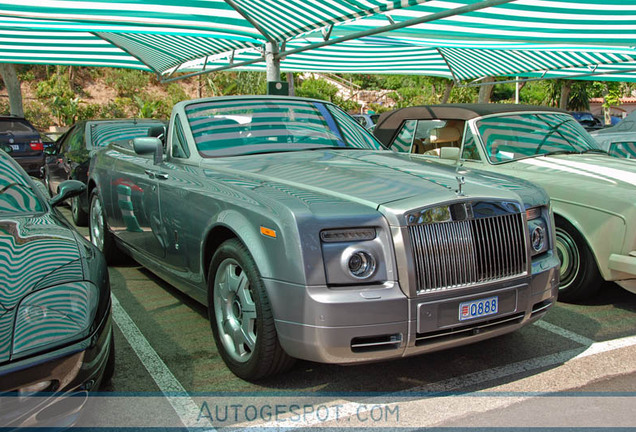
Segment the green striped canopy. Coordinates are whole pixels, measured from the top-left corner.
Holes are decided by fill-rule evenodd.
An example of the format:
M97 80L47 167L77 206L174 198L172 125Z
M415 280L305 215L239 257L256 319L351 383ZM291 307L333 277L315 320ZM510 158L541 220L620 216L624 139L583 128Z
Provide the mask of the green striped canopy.
M485 0L320 0L42 0L0 0L0 62L126 67L148 70L163 76L176 72L194 72L263 59L266 42L273 42L281 46L283 70L358 73L404 73L439 76L464 80L490 75L503 75L576 77L605 70L619 71L606 79L635 80L636 49L636 0L516 0L475 11L452 15L454 9L486 4ZM243 69L266 70L262 62L243 65ZM412 19L430 20L403 28L395 27ZM321 47L316 44L355 37L339 43ZM391 31L374 34L379 29Z

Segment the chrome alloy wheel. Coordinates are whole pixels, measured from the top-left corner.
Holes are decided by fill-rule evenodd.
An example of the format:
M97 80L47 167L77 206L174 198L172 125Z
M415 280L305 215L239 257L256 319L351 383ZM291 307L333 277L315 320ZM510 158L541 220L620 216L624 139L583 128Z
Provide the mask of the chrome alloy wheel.
M256 343L256 327L257 315L255 303L253 299L251 286L247 275L236 260L227 257L219 266L214 281L214 309L219 336L226 351L233 360L243 363L249 361L254 351Z
M568 232L558 226L556 229L556 250L561 264L560 269L560 284L559 289L565 289L569 287L576 278L581 269L581 261L580 252L574 239Z
M103 209L102 207L101 200L96 196L94 196L91 203L90 214L90 240L100 251L104 251L104 239L105 233Z

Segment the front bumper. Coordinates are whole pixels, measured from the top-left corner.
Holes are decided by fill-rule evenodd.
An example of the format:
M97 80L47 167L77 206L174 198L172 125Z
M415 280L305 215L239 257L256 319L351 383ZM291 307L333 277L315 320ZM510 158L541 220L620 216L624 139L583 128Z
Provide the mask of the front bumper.
M60 428L68 427L74 423L86 401L88 391L95 389L100 385L108 358L112 336L112 322L109 305L108 311L97 330L90 337L58 350L45 354L0 366L0 424L6 427L38 427L42 426ZM17 390L44 381L51 381L49 389L31 396L20 396Z
M613 272L617 272L616 275L615 282L625 289L633 293L636 293L636 251L633 251L628 255L611 254L609 260L609 267Z
M414 298L407 298L396 283L375 287L333 289L325 287L306 287L269 280L265 282L276 320L276 327L281 345L290 356L312 361L341 364L376 361L420 354L472 343L514 331L542 317L556 299L558 288L558 260L551 251L539 262L532 264L532 276L514 280L420 295ZM498 295L500 308L497 314L468 321L459 321L459 303Z

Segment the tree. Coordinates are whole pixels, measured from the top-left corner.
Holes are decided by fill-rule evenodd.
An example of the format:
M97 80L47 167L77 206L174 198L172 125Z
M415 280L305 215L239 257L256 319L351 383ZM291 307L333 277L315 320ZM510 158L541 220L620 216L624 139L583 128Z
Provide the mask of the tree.
M482 85L479 89L478 103L489 103L492 95L494 84L487 84L490 83L494 83L496 79L492 76L486 76L482 81Z
M24 112L21 89L20 82L17 75L14 64L0 63L0 74L2 77L8 92L10 108L10 114L15 116L24 117Z

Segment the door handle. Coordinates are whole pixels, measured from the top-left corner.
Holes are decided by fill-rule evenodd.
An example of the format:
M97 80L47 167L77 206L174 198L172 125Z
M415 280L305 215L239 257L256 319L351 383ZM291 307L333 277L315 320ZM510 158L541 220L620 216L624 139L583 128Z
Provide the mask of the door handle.
M160 173L156 172L155 175L156 178L162 180L167 180L169 178L168 174L162 173Z
M147 169L146 171L145 169L145 174L152 179L153 177L154 179L157 173L158 172L151 170Z

